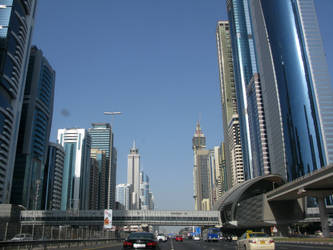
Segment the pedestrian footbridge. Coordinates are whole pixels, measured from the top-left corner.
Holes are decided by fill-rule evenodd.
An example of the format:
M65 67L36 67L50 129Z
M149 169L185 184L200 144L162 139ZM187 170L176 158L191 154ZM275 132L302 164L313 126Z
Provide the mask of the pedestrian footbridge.
M185 211L141 210L113 210L112 225L118 226L131 225L139 225L144 224L162 226L217 226L221 224L219 211ZM62 225L81 226L102 226L104 219L104 210L89 210L67 211L33 211L21 211L21 216L20 220L22 225L39 225L58 226Z

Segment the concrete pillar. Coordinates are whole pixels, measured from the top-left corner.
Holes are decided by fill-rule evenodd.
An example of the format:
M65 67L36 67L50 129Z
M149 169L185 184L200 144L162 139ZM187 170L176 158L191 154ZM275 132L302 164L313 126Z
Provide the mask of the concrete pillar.
M284 224L283 225L281 224L277 224L277 228L280 234L282 234L282 236L287 237L289 236L289 226Z
M329 237L329 233L328 218L328 214L325 202L325 198L323 197L317 197L318 206L319 206L320 219L321 223L322 231L324 237Z

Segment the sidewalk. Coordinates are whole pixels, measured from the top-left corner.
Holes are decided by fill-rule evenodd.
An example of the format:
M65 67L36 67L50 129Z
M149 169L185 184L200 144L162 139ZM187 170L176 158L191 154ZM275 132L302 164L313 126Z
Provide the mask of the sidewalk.
M333 246L333 238L317 238L303 237L305 238L299 237L295 238L283 237L274 237L275 242L278 243L282 243L301 244L318 245Z

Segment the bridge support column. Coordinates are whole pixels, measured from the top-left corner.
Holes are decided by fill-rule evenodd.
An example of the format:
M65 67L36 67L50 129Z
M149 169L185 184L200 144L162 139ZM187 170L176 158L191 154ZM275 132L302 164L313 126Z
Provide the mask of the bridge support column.
M277 227L281 235L282 233L282 236L287 237L289 236L289 229L288 225L284 224L283 225L279 224L281 225L278 224Z
M323 197L317 197L318 206L319 206L320 219L321 223L322 231L324 237L329 237L328 217L328 214L325 202L325 198Z

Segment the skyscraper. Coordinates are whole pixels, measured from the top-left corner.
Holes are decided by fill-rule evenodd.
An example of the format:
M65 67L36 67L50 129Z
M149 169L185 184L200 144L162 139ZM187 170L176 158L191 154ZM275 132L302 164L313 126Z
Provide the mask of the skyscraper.
M116 187L116 201L120 203L125 210L129 210L131 209L132 197L132 185L130 184L118 184Z
M0 16L0 79L1 83L0 96L1 101L0 108L0 142L1 150L0 173L0 203L10 203L10 195L12 188L12 181L16 152L17 140L19 128L24 89L30 51L31 35L33 27L36 5L37 1L33 0L26 1L22 0L9 0L5 1L1 1Z
M106 181L105 175L106 177L107 166L106 153L104 150L100 150L92 147L90 157L95 160L95 163L97 167L98 173L98 178L96 186L97 186L97 190L95 194L94 194L97 200L97 208L95 209L105 209L105 197L106 199L105 193L106 189L105 188Z
M224 135L226 159L226 184L228 188L230 188L235 185L244 181L244 175L243 154L238 111L233 67L232 52L229 23L226 21L218 21L216 34L217 38L218 60L219 67L220 89Z
M197 122L196 129L194 136L192 140L192 147L194 155L193 180L194 188L195 210L210 210L210 205L211 183L211 174L209 162L210 151L206 149L206 139L201 129L199 122Z
M333 125L332 121L333 109L333 96L320 34L313 0L296 0L274 1L250 0L251 18L253 25L253 31L258 59L258 67L262 84L264 110L267 123L267 135L272 174L279 174L289 181L304 175L333 162Z
M128 162L127 179L127 183L132 185L133 189L132 198L132 209L140 209L140 155L137 148L136 147L135 142L133 142L133 146L130 150L130 152L128 155Z
M62 186L63 177L63 173L65 154L64 150L62 146L58 144L49 142L47 159L44 171L44 181L42 199L42 210L60 210L61 206Z
M115 148L113 147L113 143L114 137L112 131L111 125L107 123L93 123L91 128L88 130L91 137L91 149L97 149L105 151L107 164L106 168L105 181L105 208L113 208L115 203L116 174L117 160L117 156Z
M140 206L141 210L149 210L149 193L150 189L149 184L149 179L148 175L144 175L146 174L142 171L140 173L140 200L141 204Z
M46 163L49 138L51 127L53 111L55 80L55 72L43 55L42 51L33 45L31 50L27 76L24 92L24 98L20 123L14 170L11 199L11 203L16 204L20 204L24 206L28 209L42 209L42 196L44 177L44 168Z
M59 129L57 139L59 143L64 147L65 153L65 162L63 172L62 196L61 205L61 210L87 210L89 207L89 191L90 169L90 152L91 142L90 137L86 130L73 128L74 129Z

